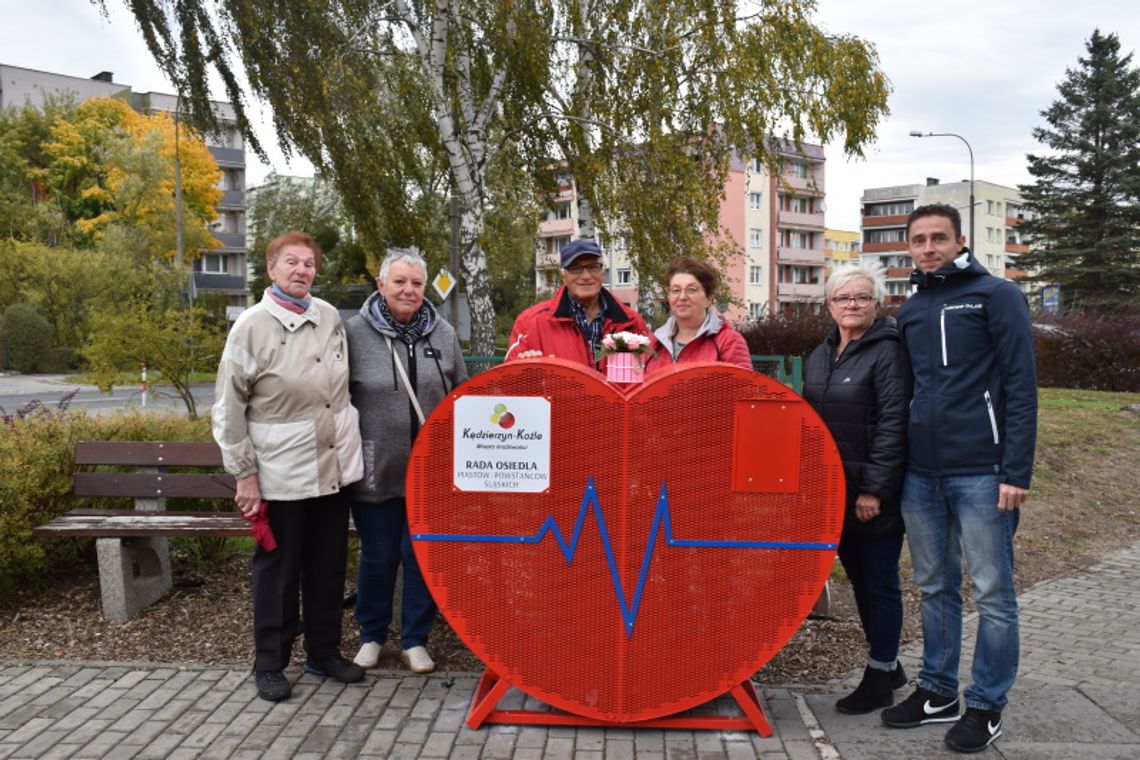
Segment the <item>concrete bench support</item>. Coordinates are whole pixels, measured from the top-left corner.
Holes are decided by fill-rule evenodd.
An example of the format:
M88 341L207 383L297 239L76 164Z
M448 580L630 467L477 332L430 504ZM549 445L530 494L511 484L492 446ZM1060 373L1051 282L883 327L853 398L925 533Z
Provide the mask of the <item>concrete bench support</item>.
M123 622L134 617L144 608L163 597L172 588L172 579L168 539L164 537L132 537L128 538L98 538L96 543L104 620Z

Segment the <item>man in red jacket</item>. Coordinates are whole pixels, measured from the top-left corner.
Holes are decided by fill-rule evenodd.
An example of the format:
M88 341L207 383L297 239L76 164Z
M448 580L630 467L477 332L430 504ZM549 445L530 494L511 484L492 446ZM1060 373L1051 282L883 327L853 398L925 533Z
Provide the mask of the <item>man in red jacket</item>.
M512 329L505 361L543 356L552 356L578 362L599 370L604 369L604 362L597 359L603 335L620 331L629 331L648 336L649 332L641 316L629 310L602 287L604 268L601 250L592 239L578 239L565 246L561 252L561 276L564 284L552 298L528 308L519 315Z

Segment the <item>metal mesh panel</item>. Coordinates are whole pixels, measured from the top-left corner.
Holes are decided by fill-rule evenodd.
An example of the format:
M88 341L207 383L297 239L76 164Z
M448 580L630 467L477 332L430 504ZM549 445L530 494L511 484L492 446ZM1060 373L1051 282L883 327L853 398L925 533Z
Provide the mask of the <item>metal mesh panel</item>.
M551 400L551 488L542 494L469 493L451 487L454 393L436 408L413 448L406 491L415 552L434 596L454 629L477 656L523 691L566 711L603 720L626 722L672 714L710 700L750 677L790 639L812 606L832 566L843 518L843 472L839 455L823 423L795 393L768 377L725 365L693 365L661 375L624 395L597 374L562 361L510 363L484 372L460 388L461 395L544 396ZM754 448L734 435L740 400L754 400L800 420L791 429L784 417L776 428L799 431L784 444L799 447L798 490L779 493L733 489L734 466L756 467L773 442ZM534 537L549 516L565 541L561 547L551 531L538 542L489 542L479 537ZM441 542L419 538L439 534L472 538ZM566 549L576 535L572 557Z

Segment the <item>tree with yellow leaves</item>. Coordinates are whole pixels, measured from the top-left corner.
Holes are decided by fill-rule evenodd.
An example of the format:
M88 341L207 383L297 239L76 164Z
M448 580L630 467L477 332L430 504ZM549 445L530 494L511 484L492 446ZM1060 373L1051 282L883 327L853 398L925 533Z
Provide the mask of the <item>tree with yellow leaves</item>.
M172 118L167 113L141 114L119 98L96 98L75 105L55 104L42 115L28 109L10 112L0 118L0 135L7 135L13 155L25 156L13 185L25 184L32 191L25 195L24 211L31 205L46 205L59 212L69 231L69 244L88 248L103 239L111 229L122 229L121 239L130 241L135 253L171 261L175 255L174 162L177 151L182 167L185 248L190 253L219 246L206 227L217 216L214 207L220 199L220 171L198 133L183 124L177 136ZM19 122L35 123L42 128L30 129ZM15 233L14 237L28 239L31 235ZM21 139L35 145L14 145ZM5 225L9 230L24 229L16 225Z

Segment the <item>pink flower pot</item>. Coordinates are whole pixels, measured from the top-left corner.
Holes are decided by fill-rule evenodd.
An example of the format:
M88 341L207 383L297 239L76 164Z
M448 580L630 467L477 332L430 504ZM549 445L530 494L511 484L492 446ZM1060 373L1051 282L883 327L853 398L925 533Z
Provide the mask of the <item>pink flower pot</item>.
M643 381L643 368L637 357L631 353L613 353L607 359L606 369L608 382L619 383L638 383Z

